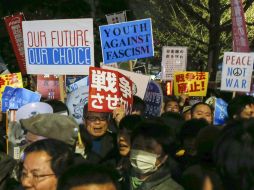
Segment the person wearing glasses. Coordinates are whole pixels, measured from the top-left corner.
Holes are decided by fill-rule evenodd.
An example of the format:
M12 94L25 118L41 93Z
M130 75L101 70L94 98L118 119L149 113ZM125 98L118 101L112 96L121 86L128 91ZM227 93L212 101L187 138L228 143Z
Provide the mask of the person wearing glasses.
M83 125L80 125L80 129L81 137L85 147L85 158L88 163L94 163L107 164L115 166L118 158L119 157L117 145L117 139L116 134L112 133L109 129L110 119L110 113L88 111L88 104L85 104L83 112Z
M22 186L26 190L56 190L57 186L58 179L66 169L70 167L73 162L73 152L70 147L70 146L61 141L53 139L46 139L40 140L35 142L31 144L26 148L24 152L24 156L20 178Z

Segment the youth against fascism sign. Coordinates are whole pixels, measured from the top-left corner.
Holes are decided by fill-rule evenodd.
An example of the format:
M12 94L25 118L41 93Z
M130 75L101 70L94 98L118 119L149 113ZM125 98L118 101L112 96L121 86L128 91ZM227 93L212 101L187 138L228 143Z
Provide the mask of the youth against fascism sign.
M93 58L94 51L93 28L93 19L65 19L63 20L51 20L29 21L22 21L25 53L27 69L27 74L88 74L89 67L94 65L94 56Z
M151 19L145 19L141 20L120 23L101 26L99 28L100 32L101 44L103 59L104 64L115 62L122 62L135 59L149 57L153 56L154 54L153 40Z

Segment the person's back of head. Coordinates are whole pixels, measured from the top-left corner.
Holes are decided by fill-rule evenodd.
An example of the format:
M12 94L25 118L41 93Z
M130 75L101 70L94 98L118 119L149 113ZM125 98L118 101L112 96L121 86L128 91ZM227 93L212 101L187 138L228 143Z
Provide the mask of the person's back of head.
M60 178L58 182L58 185L57 190L67 190L78 189L95 190L100 189L115 190L119 190L120 188L118 182L119 177L116 171L112 169L110 169L100 165L82 164L83 165L78 165L71 168L64 173Z
M232 99L229 103L227 108L229 119L237 119L253 117L253 110L250 110L251 113L244 113L242 112L245 110L246 106L250 106L254 105L254 98L251 96L244 95L242 96L238 96ZM249 114L249 116L247 115Z
M182 145L188 155L196 155L196 138L200 130L205 127L209 125L206 120L202 119L192 119L190 120L185 122L182 127L180 133L179 137Z
M226 190L238 189L245 190L253 190L254 184L254 167L253 163L254 157L254 118L249 120L242 120L236 121L229 126L225 128L221 136L217 142L214 151L214 156L215 162Z
M146 104L145 104L144 100L143 100L139 97L135 95L133 97L133 101L132 114L136 114L142 116L144 116L146 108Z
M51 99L49 100L45 100L44 102L50 105L53 109L53 113L56 113L64 115L69 115L69 111L67 105L61 101L59 100Z

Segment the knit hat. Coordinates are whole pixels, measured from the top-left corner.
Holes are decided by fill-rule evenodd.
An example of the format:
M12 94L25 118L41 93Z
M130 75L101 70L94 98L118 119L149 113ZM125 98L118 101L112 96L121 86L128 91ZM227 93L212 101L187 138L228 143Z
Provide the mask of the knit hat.
M73 146L76 141L78 134L78 125L76 122L72 117L64 115L56 114L50 114L46 113L48 114L39 114L31 117L27 119L21 119L20 122L23 127L28 131L36 135L42 136L48 138L56 139L64 142Z

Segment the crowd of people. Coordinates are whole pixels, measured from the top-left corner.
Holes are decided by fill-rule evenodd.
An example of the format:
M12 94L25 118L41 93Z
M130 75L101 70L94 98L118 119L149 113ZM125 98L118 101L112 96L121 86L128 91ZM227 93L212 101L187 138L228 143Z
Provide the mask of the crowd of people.
M146 105L141 98L134 96L132 114L125 115L124 107L121 105L111 113L89 111L87 103L83 110L83 125L78 125L74 119L68 115L68 109L63 103L55 104L48 102L53 107L54 113L40 114L19 121L22 128L26 131L25 136L26 141L23 153L18 161L6 154L4 126L1 126L0 177L0 189L7 190L118 190L232 190L254 190L254 184L254 97L245 95L234 97L227 105L228 119L223 126L213 126L213 107L206 103L200 102L193 105L186 105L186 99L181 101L176 97L165 97L160 117L145 118L145 109Z

